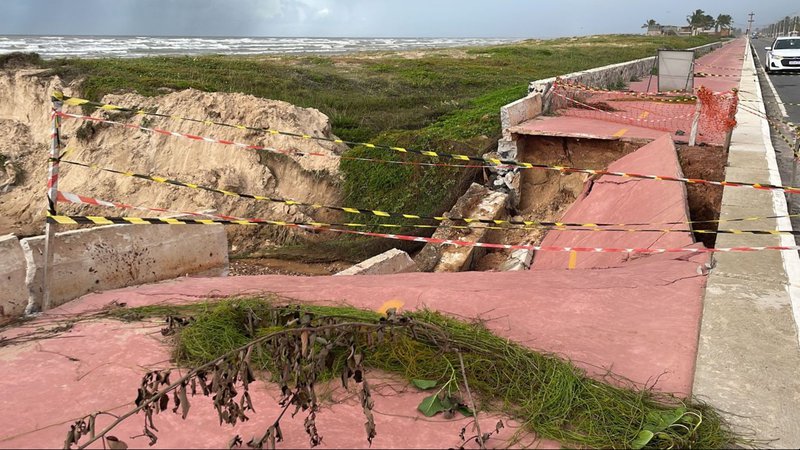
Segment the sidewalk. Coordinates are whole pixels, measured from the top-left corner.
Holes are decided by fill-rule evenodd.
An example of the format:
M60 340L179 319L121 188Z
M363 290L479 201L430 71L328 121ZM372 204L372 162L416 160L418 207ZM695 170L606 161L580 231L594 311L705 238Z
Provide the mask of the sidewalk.
M747 254L717 254L716 265L708 279L700 337L694 388L694 393L720 409L737 413L729 419L738 429L753 430L757 439L774 440L769 445L778 448L800 448L800 360L797 321L800 316L800 259L797 252L756 252ZM767 121L741 108L736 117L738 125L733 134L726 173L727 180L781 184ZM722 201L721 218L782 215L788 215L784 193L725 188ZM763 103L752 55L748 47L743 65L740 92L742 100L763 110ZM793 236L718 235L717 247L775 245L796 245ZM792 229L788 218L747 223L767 229Z

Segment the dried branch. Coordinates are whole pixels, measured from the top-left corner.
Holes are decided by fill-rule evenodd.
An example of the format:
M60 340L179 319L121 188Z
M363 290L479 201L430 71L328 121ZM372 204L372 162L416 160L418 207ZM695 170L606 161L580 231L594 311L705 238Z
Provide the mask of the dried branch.
M461 354L460 350L456 349L456 352L459 358L460 367L462 375L464 381L465 389L467 393L467 397L470 403L470 407L472 410L474 419L474 423L477 431L477 442L481 449L485 449L485 442L482 435L478 419L478 411L470 390L465 369L465 366L462 354Z
M206 396L209 392L205 377L207 371L235 358L239 354L249 355L251 349L267 342L292 336L300 336L301 341L307 344L300 350L301 354L308 352L309 337L323 331L346 329L383 331L387 327L410 327L437 328L431 325L412 323L408 318L392 316L378 323L356 322L333 323L310 326L311 319L304 316L300 321L301 327L284 329L260 337L207 363L192 369L174 382L169 383L168 372L152 372L146 375L137 400L137 406L121 416L101 431L92 434L89 440L77 448L84 449L105 436L122 422L133 415L145 410L145 430L156 429L152 425L152 414L168 408L169 393L179 389L175 396L176 400L176 412L179 405L183 405L182 410L184 418L188 411L188 400L184 391L190 380L194 389L194 379L200 379L200 386ZM233 424L238 420L247 420L244 411L252 408L246 389L246 385L253 380L248 367L245 363L244 374L229 369L221 379L216 378L221 371L216 371L212 385L216 390L219 384L231 385L239 377L245 386L242 402L238 407L232 407L235 390L227 390L227 397L223 399L215 399L215 407L220 415L221 421ZM294 404L297 408L295 412L316 405L316 399L313 392L314 372L312 368L309 384L300 383L295 393L291 395L286 389L290 380L288 359L281 375L281 385L284 395L283 406ZM362 382L363 371L361 364L363 357L358 354L350 354L343 376L343 383L346 388L347 378L352 377L358 383ZM314 407L306 421L306 428L312 439L312 445L322 440L316 433L316 428L313 422L315 411ZM82 433L78 433L77 438L68 439L64 448L70 448L73 443L77 444ZM374 434L374 426L370 432L370 421L368 416L368 438L370 442ZM367 387L365 398L361 403L371 406L372 402L368 395ZM299 365L299 361L292 361L295 366ZM159 390L155 388L163 385L167 385ZM235 409L224 411L224 407ZM333 347L329 345L323 348Z

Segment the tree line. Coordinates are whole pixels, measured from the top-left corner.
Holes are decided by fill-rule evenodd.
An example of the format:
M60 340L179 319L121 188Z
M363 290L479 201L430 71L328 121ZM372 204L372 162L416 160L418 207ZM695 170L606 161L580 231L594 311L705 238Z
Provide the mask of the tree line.
M701 9L697 9L692 14L688 15L686 19L688 24L694 29L704 29L713 28L718 32L722 29L730 29L733 23L732 16L727 14L720 14L715 18ZM654 19L649 19L641 28L651 28L661 25Z

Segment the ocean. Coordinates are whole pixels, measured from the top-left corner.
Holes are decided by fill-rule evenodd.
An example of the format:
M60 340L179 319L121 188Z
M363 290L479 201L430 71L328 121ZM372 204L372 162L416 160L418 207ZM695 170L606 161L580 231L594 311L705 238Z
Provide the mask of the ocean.
M390 51L489 45L513 42L513 39L459 38L296 38L264 37L144 37L122 36L0 36L0 54L15 52L36 52L46 59L74 57L81 58L103 58L107 57L130 58L165 55L195 55L214 54L237 55L319 54L338 54L361 51Z

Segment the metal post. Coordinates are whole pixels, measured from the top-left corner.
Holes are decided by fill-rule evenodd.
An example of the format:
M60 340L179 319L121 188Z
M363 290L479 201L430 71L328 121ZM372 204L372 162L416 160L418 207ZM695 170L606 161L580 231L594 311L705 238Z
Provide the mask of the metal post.
M701 112L702 106L702 102L698 95L696 102L696 109L694 117L690 134L689 142L689 146L695 146L698 133L698 129Z
M732 126L729 130L727 130L724 144L723 148L727 153L729 151L732 138L733 128ZM739 103L738 94L738 90L734 88L734 92L736 103L736 107L731 107L729 114L729 119L734 120L738 110L738 101Z
M792 176L790 186L796 186L796 177L797 173L798 159L800 156L800 135L795 137L795 142L793 152L793 165Z
M61 145L60 140L60 118L57 114L61 112L63 102L53 96L51 147L49 164L47 202L48 200L48 216L56 214L60 149ZM48 310L51 305L51 285L53 257L55 249L55 235L57 225L47 220L45 228L45 241L43 275L43 296L42 311Z

